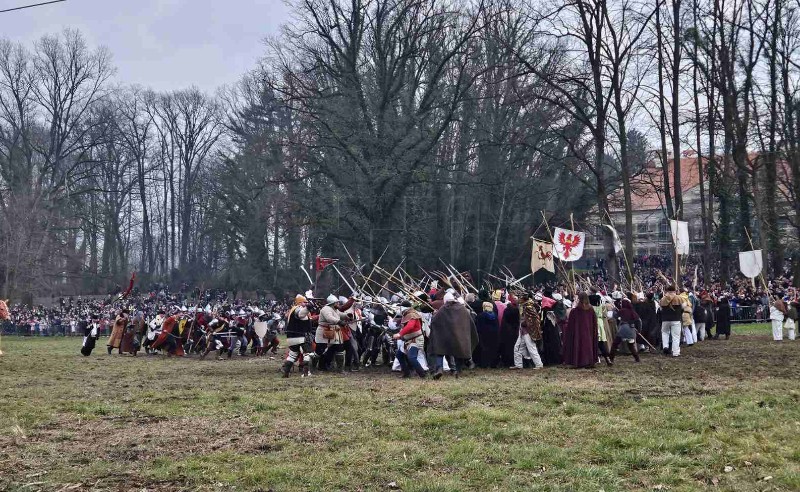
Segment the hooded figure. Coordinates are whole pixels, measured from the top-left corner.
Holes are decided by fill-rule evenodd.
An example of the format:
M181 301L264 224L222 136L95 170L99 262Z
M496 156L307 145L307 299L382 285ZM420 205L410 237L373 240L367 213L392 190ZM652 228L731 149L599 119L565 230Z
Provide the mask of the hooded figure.
M443 373L443 358L448 355L455 358L455 369L454 374L458 377L463 361L470 358L473 351L478 345L478 336L475 324L468 308L453 300L445 303L436 313L431 320L429 344L427 348L429 353L435 357L436 363L433 379L439 379Z
M563 356L564 364L579 368L593 368L598 359L598 323L596 314L589 301L588 296L584 293L580 293L578 305L571 311L564 332L564 351Z
M514 353L517 340L519 336L520 322L520 310L513 296L509 296L509 304L505 309L500 321L499 344L499 356L501 360L502 367L510 367L515 365Z
M641 321L641 335L653 346L657 346L661 343L660 336L660 327L658 323L658 319L653 300L654 296L652 292L648 292L645 297L639 296L636 303L634 303L634 308L638 315Z
M566 312L562 302L549 297L548 293L546 293L542 300L542 349L540 353L544 366L560 365L562 361L561 327L562 321L557 314Z
M494 307L492 303L485 301L482 305L482 310L477 316L475 322L479 340L479 345L473 353L473 362L478 366L482 368L492 368L496 366L498 357L499 341L499 327L497 315L494 312Z
M727 297L724 296L719 299L717 308L716 319L716 331L714 339L718 339L720 335L724 335L726 339L729 339L731 332L731 308Z

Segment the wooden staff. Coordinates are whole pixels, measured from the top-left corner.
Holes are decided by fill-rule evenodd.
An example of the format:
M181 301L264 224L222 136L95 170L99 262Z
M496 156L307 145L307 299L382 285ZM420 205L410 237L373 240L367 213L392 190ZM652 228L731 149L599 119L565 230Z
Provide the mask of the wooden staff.
M631 290L633 290L633 281L634 277L633 273L631 269L631 265L628 261L626 251L624 247L622 249L623 254L623 258L625 262L628 272L631 286ZM616 231L616 227L607 209L604 211L606 215L613 230ZM633 231L628 231L629 235Z
M764 278L763 273L763 255L762 257L762 267L759 273L760 278L765 289L766 294L770 296L770 292L767 284ZM751 251L755 251L755 249L753 245L752 240L747 228L745 226L745 232L748 238L749 243L751 247Z
M395 269L392 274L392 276L397 273L398 269L401 267L404 262L406 258L402 257L400 262ZM389 282L388 278L387 280L381 287L378 292L379 297L381 293L384 289L385 289ZM375 268L379 270L386 271L382 269L384 268L379 268L376 264Z
M401 280L394 277L394 274L389 274L389 279L396 283L401 289L405 294L421 303L426 304L429 308L433 309L432 305L427 301L418 297L414 293L414 287L406 284ZM379 270L383 272L386 273L386 271L382 269Z
M365 277L361 270L352 255L351 255L343 241L340 240L339 242L342 243L342 247L344 248L344 252L347 253L347 256L353 264L353 266L361 277ZM358 291L361 292L367 286L366 281L363 287ZM359 282L356 282L356 279L353 279L353 283L355 283L357 287ZM370 290L371 294L374 295L376 294ZM384 254L386 251L384 249ZM380 257L383 258L383 255Z
M555 242L550 228L543 210L541 212L544 222L547 231L551 241L551 245L555 248ZM568 279L568 275L563 265L563 263L560 259L558 264L565 279ZM554 266L555 264L555 257L554 259Z

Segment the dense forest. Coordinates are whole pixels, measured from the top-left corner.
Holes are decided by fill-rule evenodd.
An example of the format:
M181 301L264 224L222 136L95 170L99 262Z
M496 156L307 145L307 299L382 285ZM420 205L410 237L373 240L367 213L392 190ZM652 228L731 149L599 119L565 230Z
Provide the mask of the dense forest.
M29 46L3 39L0 48L0 297L105 292L136 271L141 281L199 284L236 290L295 291L308 285L300 266L310 267L315 256L352 257L358 263L405 261L410 271L438 266L440 259L478 275L504 265L523 273L530 259L530 236L540 229L543 211L553 223L563 224L572 212L582 224L590 210L607 211L611 194L621 189L627 219L623 233L628 260L637 254L631 234L631 183L650 163L671 170L661 185L668 217L683 217L680 158L690 151L701 163L702 245L696 252L708 269L724 277L734 274L736 250L749 248L743 229L755 231L755 239L768 253L769 269L781 269L800 229L800 97L800 3L784 0L702 0L642 1L568 0L520 2L511 0L295 0L293 17L278 36L266 40L263 59L235 85L209 95L191 87L160 93L116 79L112 56L105 48L89 46L78 31L54 33ZM608 265L618 265L610 235L605 238Z

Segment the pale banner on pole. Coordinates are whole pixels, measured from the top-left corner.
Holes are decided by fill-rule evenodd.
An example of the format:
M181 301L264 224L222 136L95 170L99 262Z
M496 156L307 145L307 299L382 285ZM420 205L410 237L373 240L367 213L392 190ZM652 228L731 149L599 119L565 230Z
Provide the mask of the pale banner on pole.
M553 246L551 243L534 239L533 241L531 263L531 269L532 273L536 273L539 269L544 269L552 273L555 273L555 269L553 259Z
M576 261L581 258L584 249L585 241L585 233L556 227L554 230L554 239L553 252L556 257L563 261Z
M618 253L622 251L623 247L618 233L614 227L608 224L604 224L605 227L609 229L613 237L613 241L615 253Z
M669 220L673 241L678 255L689 255L690 241L688 227L688 222L673 220Z
M755 278L760 274L763 268L762 250L756 250L752 251L740 252L739 257L740 270L742 274L749 278Z

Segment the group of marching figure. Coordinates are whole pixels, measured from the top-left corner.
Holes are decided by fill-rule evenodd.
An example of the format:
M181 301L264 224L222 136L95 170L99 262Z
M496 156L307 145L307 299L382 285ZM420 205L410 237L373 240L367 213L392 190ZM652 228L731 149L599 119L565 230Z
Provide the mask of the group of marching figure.
M279 313L268 313L256 306L234 308L223 305L213 311L209 305L206 309L179 307L158 310L154 318L148 321L143 311L120 310L115 319L107 344L108 355L116 349L121 354L137 355L142 349L148 354L163 352L170 356L182 356L188 353L200 354L203 358L215 350L219 358L230 357L235 353L243 356L249 348L252 354L261 356L269 352L276 355L279 344L278 335L285 323ZM81 353L86 356L90 355L100 336L101 323L98 314L79 321L79 329L84 335Z
M628 353L639 363L641 350L680 356L681 345L690 346L708 338L730 337L730 305L724 296L716 300L710 293L671 286L646 293L606 292L596 287L569 297L564 289L509 292L503 289L461 295L452 288L393 294L391 299L355 294L348 298L331 295L324 299L314 298L312 292L296 296L291 307L285 311L276 306L269 313L254 305L195 308L176 307L159 311L151 321L141 312L121 310L116 318L107 345L108 353L162 352L171 355L198 354L202 358L215 350L219 359L249 353L254 355L277 354L280 333L285 332L287 349L281 372L287 378L296 364L303 377L315 371L358 371L362 367L387 365L407 376L440 378L447 371L457 376L466 367L522 369L564 364L576 367L592 367L600 361L612 366L618 353ZM773 326L789 329L789 338L793 340L798 304L774 298L771 307ZM99 336L97 319L80 321L85 340L81 352L89 356Z
M358 370L359 364L374 365L378 356L408 377L415 372L420 377L431 375L437 380L448 370L457 376L464 367L521 369L527 366L538 370L544 366L564 364L576 367L593 367L599 360L611 365L619 352L629 353L638 363L640 350L658 352L655 346L660 345L667 354L680 355L680 344L691 345L711 336L711 330L717 319L717 304L707 295L700 297L668 287L661 296L616 292L609 296L597 288L567 300L566 294L547 290L520 293L519 298L503 290L461 296L453 290L419 292L391 299L365 297L343 298L330 295L318 312L309 307L309 298L297 295L287 318L286 332L289 349L281 371L287 378L297 362L304 377L313 370ZM730 335L730 324L722 312L715 337Z

